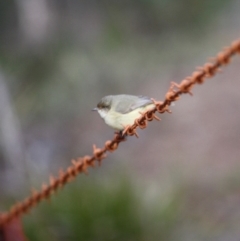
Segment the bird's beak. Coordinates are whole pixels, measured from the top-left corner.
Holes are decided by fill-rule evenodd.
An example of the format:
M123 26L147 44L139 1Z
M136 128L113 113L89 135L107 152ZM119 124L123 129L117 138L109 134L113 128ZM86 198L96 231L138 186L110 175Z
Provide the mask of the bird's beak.
M93 108L92 111L97 111L98 110L97 106L96 108Z

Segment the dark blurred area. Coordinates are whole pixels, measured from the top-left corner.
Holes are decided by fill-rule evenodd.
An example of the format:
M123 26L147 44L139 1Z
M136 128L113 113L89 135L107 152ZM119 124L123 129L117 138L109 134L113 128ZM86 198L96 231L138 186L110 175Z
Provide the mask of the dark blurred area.
M196 66L200 66L224 47L239 37L240 15L240 2L236 0L149 0L113 1L45 0L2 0L0 6L0 211L7 210L16 200L20 200L29 194L32 187L37 188L47 181L50 174L56 175L60 168L67 168L72 158L92 153L92 144L102 147L106 140L113 138L113 131L91 110L103 96L110 94L124 94L145 95L162 100L172 80L178 82L192 73ZM240 211L239 207L240 195L240 131L239 58L235 58L233 62L221 73L201 86L196 86L193 91L194 96L183 96L172 108L173 114L164 114L160 123L153 121L145 131L139 130L139 139L131 137L103 162L102 166L91 171L88 176L82 176L55 195L50 203L46 202L24 218L24 229L30 240L217 240L239 240Z

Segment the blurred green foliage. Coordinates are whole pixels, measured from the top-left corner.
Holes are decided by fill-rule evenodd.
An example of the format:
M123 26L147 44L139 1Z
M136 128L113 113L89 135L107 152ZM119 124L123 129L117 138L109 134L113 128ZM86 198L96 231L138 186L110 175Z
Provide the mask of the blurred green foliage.
M193 32L195 33L202 29L206 28L210 22L218 13L222 11L229 5L231 1L225 0L175 0L146 0L116 1L106 0L85 2L85 1L72 0L67 2L65 1L52 1L50 6L57 14L69 16L76 18L83 13L90 14L97 12L105 18L101 28L108 30L104 34L112 39L113 37L118 42L129 34L133 36L139 33L146 35L153 35L186 30L185 34ZM3 48L12 44L14 46L21 45L21 40L19 43L19 9L21 9L21 0L17 3L13 1L5 1L0 2L0 32L3 34L0 39ZM66 39L77 34L77 29L70 30L72 22L67 22L55 28L56 38L60 37L57 33L61 33L61 37ZM109 30L110 35L106 34Z
M98 241L123 240L127 241L134 240L166 240L175 224L178 216L178 211L181 206L181 201L178 195L174 196L166 205L161 205L157 199L154 200L154 205L143 203L143 196L138 195L128 179L112 178L109 182L103 183L96 180L92 181L81 179L81 183L77 181L71 184L64 190L58 193L48 202L43 203L31 214L26 216L25 221L25 231L29 240L33 241L48 240L67 240L71 241L78 240L100 240Z
M135 0L131 1L104 1L108 10L107 12L112 26L113 26L113 22L118 29L123 29L127 30L129 27L128 23L130 23L130 27L135 30L134 33L152 34L155 35L161 33L166 33L185 30L187 35L189 32L195 33L200 31L207 27L210 21L215 17L218 12L223 10L230 2L226 0L214 0L210 1L206 0L150 0L142 0L140 1ZM123 13L125 17L122 17Z

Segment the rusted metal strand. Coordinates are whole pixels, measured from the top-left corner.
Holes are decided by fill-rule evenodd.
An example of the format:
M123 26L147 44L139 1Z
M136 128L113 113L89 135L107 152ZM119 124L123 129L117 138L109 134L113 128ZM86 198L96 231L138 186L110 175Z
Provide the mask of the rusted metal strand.
M2 214L0 218L0 226L6 224L15 218L20 216L26 213L43 200L50 198L50 196L66 184L74 179L78 174L83 172L87 173L88 167L94 167L97 161L101 164L102 159L106 158L106 153L115 151L118 147L119 143L126 139L119 134L115 134L114 139L106 142L104 148L98 148L93 144L93 156L85 156L72 161L72 165L68 167L66 171L60 170L57 178L51 176L48 185L43 184L41 191L32 191L31 195L21 202L16 203L8 212ZM193 74L180 82L180 84L172 83L168 91L165 96L165 100L162 102L153 100L156 106L153 110L143 113L139 119L136 119L134 124L123 131L128 136L137 135L136 129L138 127L142 129L146 128L148 121L152 121L154 119L161 120L155 115L155 111L161 114L165 112L170 112L169 107L172 102L177 101L180 97L180 95L188 93L192 95L191 90L195 84L202 84L205 80L207 78L214 76L220 69L223 65L229 64L230 60L235 54L240 53L240 40L236 40L228 47L223 49L223 51L219 52L216 57L202 67L197 69Z

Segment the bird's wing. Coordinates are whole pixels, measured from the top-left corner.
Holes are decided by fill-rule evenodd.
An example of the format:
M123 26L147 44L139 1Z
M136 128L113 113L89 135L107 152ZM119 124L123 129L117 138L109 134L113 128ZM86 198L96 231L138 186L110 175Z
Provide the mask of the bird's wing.
M126 98L117 104L115 108L116 112L118 112L124 114L128 113L138 108L140 108L153 103L151 99L149 97L143 96L135 96L127 97L126 95Z

